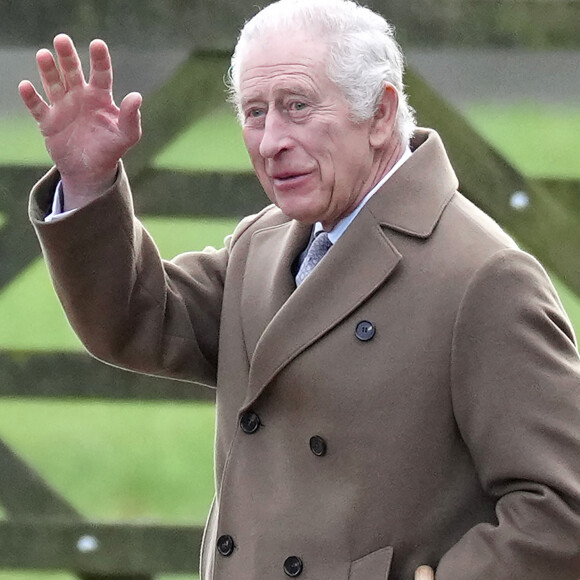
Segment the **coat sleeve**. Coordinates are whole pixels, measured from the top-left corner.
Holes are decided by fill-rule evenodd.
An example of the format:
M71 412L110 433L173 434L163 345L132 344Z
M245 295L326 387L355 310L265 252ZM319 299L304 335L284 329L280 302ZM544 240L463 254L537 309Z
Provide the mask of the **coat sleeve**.
M44 220L59 177L54 169L33 189L30 205L30 216L38 236L54 286L71 325L87 349L96 357L113 365L145 373L199 382L215 387L221 309L225 277L231 240L226 240L226 249L187 253L170 262L162 260L152 239L134 215L130 188L122 165L117 181L111 189L98 199L64 219L47 224Z
M442 559L437 569L436 580L550 580L578 580L580 576L580 362L573 332L549 279L537 261L523 252L511 249L498 253L474 276L464 297L455 325L452 361L452 397L458 427L470 451L483 488L496 500L496 523L475 525Z

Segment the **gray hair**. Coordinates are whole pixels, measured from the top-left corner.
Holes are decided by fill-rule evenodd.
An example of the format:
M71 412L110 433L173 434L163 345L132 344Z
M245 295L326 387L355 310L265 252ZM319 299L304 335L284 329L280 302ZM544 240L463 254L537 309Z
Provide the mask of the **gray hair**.
M413 110L408 103L403 84L404 58L401 50L394 37L394 29L383 17L351 0L280 0L259 11L242 29L232 57L228 78L230 98L240 114L240 77L243 58L251 42L274 31L279 32L294 28L309 31L326 39L329 49L327 68L329 77L342 91L351 108L352 117L356 121L368 120L375 114L386 83L392 84L398 92L399 104L396 121L398 130L404 142L408 142L416 126Z

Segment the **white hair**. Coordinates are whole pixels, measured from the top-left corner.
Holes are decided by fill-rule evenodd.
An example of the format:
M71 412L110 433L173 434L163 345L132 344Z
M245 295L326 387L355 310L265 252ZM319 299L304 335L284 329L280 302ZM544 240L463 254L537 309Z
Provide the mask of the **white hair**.
M240 114L240 77L243 59L251 42L272 33L293 30L304 30L326 40L329 48L327 67L328 76L341 90L351 109L352 118L356 121L368 120L375 114L386 83L393 85L398 92L399 102L396 123L403 142L408 142L416 126L414 112L408 103L403 84L404 58L401 50L394 37L394 29L383 17L351 0L280 0L264 8L245 24L241 31L232 58L228 78L230 98Z

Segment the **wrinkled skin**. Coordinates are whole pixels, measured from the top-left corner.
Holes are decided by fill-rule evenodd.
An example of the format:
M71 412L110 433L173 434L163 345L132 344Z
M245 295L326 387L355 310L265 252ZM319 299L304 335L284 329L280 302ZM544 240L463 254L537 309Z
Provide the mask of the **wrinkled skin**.
M62 178L66 202L72 207L79 207L94 199L114 182L118 161L141 138L140 114L141 94L131 93L125 97L118 108L112 98L113 72L108 48L102 40L94 40L90 46L90 77L87 83L84 77L79 57L72 41L67 35L61 34L54 38L55 59L47 49L39 50L36 58L40 77L47 99L43 99L30 81L22 81L18 87L24 103L37 122L44 137L47 149Z

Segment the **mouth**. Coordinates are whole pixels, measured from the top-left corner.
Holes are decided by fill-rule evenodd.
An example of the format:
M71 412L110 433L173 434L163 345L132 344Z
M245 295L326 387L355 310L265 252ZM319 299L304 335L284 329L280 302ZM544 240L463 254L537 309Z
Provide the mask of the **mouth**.
M307 179L311 174L309 173L294 173L286 172L284 173L279 173L272 176L273 181L275 186L290 187L296 185Z
M296 178L307 174L305 173L299 173L286 172L282 173L278 173L273 175L273 179L276 180L284 181Z

